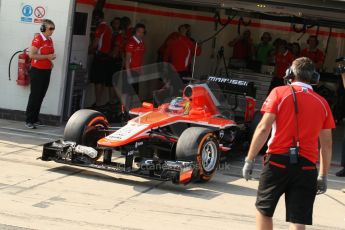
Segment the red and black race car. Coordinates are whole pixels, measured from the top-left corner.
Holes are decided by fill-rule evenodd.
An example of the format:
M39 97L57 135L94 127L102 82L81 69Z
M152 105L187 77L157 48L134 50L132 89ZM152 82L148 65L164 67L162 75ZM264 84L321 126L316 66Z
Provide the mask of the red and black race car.
M239 132L246 132L254 113L255 107L255 89L253 83L245 81L219 77L209 76L204 83L198 83L186 85L178 98L175 94L170 94L170 100L158 100L165 102L157 106L152 103L144 102L141 107L131 109L130 114L135 117L129 120L125 126L119 128L111 127L105 116L101 113L93 110L83 109L73 114L66 125L64 133L64 139L45 144L43 148L42 160L47 161L53 160L59 163L82 166L162 180L170 180L174 183L180 183L185 184L195 180L204 181L209 181L215 173L222 154L229 154L236 144L240 144L244 141L239 139ZM167 84L163 87L167 92L180 91L170 89L172 74L160 74L156 76L169 76L170 80L162 79ZM148 74L143 71L138 79L156 79L152 73ZM234 122L238 114L242 114L241 122ZM240 110L240 101L239 97L243 98L244 109ZM154 69L161 71L167 67Z

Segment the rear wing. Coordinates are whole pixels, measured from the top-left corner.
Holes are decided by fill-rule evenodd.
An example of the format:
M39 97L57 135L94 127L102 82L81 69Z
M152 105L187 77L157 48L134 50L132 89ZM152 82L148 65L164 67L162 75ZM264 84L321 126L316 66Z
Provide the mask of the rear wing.
M207 83L208 85L212 90L213 91L226 94L240 95L247 96L254 98L256 97L256 89L253 82L251 82L244 80L226 78L213 76L209 76L207 79Z
M217 107L222 111L229 109L229 106L233 106L230 108L235 114L236 111L243 115L238 116L245 122L250 122L253 118L255 112L256 100L255 101L256 93L256 87L254 86L254 82L243 80L226 78L213 76L209 76L206 83L215 96L220 102L220 106ZM235 120L239 123L239 118Z

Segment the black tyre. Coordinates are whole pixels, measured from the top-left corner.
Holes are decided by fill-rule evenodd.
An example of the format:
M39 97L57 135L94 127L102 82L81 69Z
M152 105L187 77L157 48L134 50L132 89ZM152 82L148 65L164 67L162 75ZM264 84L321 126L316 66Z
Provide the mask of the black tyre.
M68 141L72 141L78 144L84 145L92 147L97 147L97 141L103 137L107 136L107 129L109 125L107 120L103 114L97 111L87 109L83 109L76 112L71 116L66 125L64 132L64 139Z
M209 129L200 127L192 127L185 130L181 135L178 140L176 148L176 160L187 161L193 161L197 163L198 179L203 182L209 181L215 173L218 166L220 157L219 144L216 137L213 132Z

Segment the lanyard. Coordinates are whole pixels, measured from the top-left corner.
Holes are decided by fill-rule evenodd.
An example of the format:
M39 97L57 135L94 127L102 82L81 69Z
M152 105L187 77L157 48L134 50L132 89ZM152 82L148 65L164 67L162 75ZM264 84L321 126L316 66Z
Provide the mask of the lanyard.
M293 137L293 145L296 145L298 148L300 144L299 134L299 130L298 115L299 109L298 111L298 106L296 94L294 89L292 85L290 84L289 83L290 88L291 88L294 105L295 117L296 128L297 132L297 137Z

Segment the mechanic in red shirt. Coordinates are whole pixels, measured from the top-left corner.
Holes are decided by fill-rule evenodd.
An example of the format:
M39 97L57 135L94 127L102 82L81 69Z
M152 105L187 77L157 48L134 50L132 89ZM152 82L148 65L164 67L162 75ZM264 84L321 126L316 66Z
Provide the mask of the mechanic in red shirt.
M133 35L133 30L135 29L131 27L131 20L127 17L125 16L120 19L120 31L116 37L115 36L114 52L114 56L122 60L123 64L122 67L125 67L125 62L124 64L123 60L125 60L125 51L126 45L129 40Z
M39 119L39 115L42 103L48 88L50 80L51 73L53 66L53 61L56 57L52 39L51 37L55 29L55 25L54 22L48 19L44 19L40 28L41 33L37 34L34 38L32 42L31 46L29 50L29 57L32 59L31 64L31 68L29 72L30 82L30 93L27 106L26 113L26 127L32 129L42 125L41 121Z
M98 25L96 29L95 36L92 47L95 51L95 54L91 71L91 82L95 84L95 94L96 100L92 107L97 108L102 107L101 103L102 101L102 97L105 87L112 87L112 79L111 81L112 73L112 69L111 64L112 66L110 55L112 48L112 30L110 26L104 21L104 13L101 11L96 11L94 14L95 20L97 21Z
M233 54L232 58L235 59L239 59L245 61L246 61L252 58L254 47L253 48L253 43L251 38L251 34L250 30L246 30L242 33L244 34L241 36L236 37L236 38L228 43L229 47L233 47Z
M125 54L125 70L118 80L119 80L118 86L122 88L121 93L122 91L122 101L126 111L130 110L131 104L131 98L134 92L138 97L139 95L140 72L143 62L145 51L145 45L143 40L146 32L146 28L144 24L138 23L134 29L134 34L128 41L125 48L126 53Z
M309 46L309 48L306 48L301 51L301 56L310 58L315 64L316 65L316 69L319 70L322 68L324 61L324 54L321 50L317 48L319 43L317 36L313 35L312 35L308 37L307 43Z
M262 172L260 178L256 203L257 213L256 217L257 229L268 230L273 228L272 217L280 197L285 193L286 215L286 221L291 223L290 229L305 229L305 225L312 225L313 206L316 194L324 193L327 189L327 176L330 165L332 150L332 130L335 126L331 110L326 100L314 92L310 83L318 81L319 76L315 71L315 66L309 58L303 57L295 60L292 64L289 78L293 79L291 85L283 86L274 88L264 103L261 109L263 116L255 131L243 169L243 177L247 180L251 178L255 158L263 146L272 130ZM320 169L318 174L316 167L316 163L319 155L318 140L320 144Z
M125 69L132 69L138 68L142 66L145 50L145 45L143 39L145 35L145 31L146 29L144 24L142 24L138 23L135 27L134 31L134 35L129 39L126 45L126 50Z
M164 57L167 50L171 42L179 38L180 35L185 33L183 31L190 25L186 24L183 24L178 27L178 31L173 32L170 34L168 36L165 40L163 44L161 46L158 51L158 62L160 62L164 60Z
M292 53L287 49L287 42L284 40L280 40L278 44L277 52L275 56L275 70L268 93L270 93L273 88L284 85L284 78L286 70L290 67L294 59L294 57Z
M190 37L190 32L191 28L189 24L185 24L179 27L179 36L174 35L175 39L171 39L167 45L164 55L163 60L166 62L171 62L185 84L189 82L188 80L184 80L184 78L190 77L191 73L190 72L190 66L193 55L194 57L195 50L198 57L201 53L201 47L198 45L196 48L196 43Z

